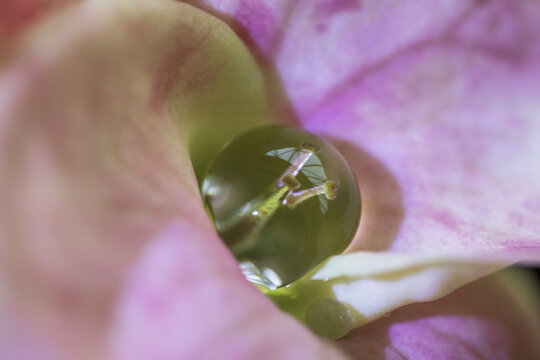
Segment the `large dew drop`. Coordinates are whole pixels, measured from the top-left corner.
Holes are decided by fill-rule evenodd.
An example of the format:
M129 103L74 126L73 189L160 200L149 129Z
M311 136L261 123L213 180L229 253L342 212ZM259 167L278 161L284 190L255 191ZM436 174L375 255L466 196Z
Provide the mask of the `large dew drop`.
M308 132L296 128L279 126L265 126L243 134L224 147L211 163L203 179L201 190L207 209L219 234L237 258L246 277L264 290L273 289L290 284L329 256L341 253L350 243L356 231L360 217L361 205L357 182L348 164L341 155L331 144Z

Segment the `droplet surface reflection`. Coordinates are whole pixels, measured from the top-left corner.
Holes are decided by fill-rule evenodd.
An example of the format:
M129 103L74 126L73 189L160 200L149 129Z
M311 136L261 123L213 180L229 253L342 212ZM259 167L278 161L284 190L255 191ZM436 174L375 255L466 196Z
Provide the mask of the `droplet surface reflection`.
M240 262L242 270L248 279L263 288L272 289L289 284L300 277L327 257L341 253L350 243L357 229L361 209L360 196L356 180L347 162L331 144L306 131L290 127L268 126L255 129L240 136L225 146L212 162L202 182L201 191L208 211L219 234Z

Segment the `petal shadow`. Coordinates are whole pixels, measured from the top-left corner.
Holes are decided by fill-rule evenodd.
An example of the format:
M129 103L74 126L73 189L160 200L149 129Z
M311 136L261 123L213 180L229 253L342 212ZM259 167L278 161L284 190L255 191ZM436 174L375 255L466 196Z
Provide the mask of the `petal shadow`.
M353 241L346 252L357 251L381 251L390 249L399 231L404 215L403 196L398 181L388 169L370 153L349 142L335 138L327 138L341 153L349 163L358 181L362 202L362 211L359 229Z

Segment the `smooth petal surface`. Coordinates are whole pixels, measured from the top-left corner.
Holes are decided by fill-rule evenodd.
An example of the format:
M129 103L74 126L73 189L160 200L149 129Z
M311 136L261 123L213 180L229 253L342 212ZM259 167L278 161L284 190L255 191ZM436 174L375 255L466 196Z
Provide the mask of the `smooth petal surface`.
M276 309L241 277L236 263L216 237L203 211L188 154L199 169L226 138L264 119L264 95L259 74L239 40L222 24L186 6L164 1L93 1L69 7L37 25L5 63L0 82L0 197L2 292L2 358L79 358L83 354L92 359L103 356L109 328L114 321L113 346L115 357L147 359L189 356L211 342L223 356L253 358L255 352L265 348L272 357L339 358L337 354ZM537 249L538 226L531 211L537 208L536 168L529 166L538 150L537 109L531 98L537 94L532 61L535 50L526 42L522 53L517 51L515 37L492 37L509 46L508 54L522 54L518 63L501 61L499 52L477 52L478 46L411 46L428 32L437 45L454 18L470 7L449 4L422 21L409 20L423 10L412 2L402 4L339 2L320 2L319 11L307 2L292 6L223 1L219 6L237 16L273 63L297 115L296 120L313 131L332 137L356 169L364 195L365 210L361 230L353 249L392 250L403 252L460 252L492 250ZM383 303L368 314L370 320L397 306L438 297L485 271L482 267L463 275L460 261L437 273L438 261L421 259L429 267L414 288L413 278L404 277L399 294L382 287L372 293L371 300ZM500 19L526 30L537 12L533 10ZM142 257L117 303L117 296L129 267L143 251ZM460 29L475 39L481 32L471 24L484 23L469 15L470 24ZM355 297L365 309L359 290L341 292L340 299ZM479 342L490 337L492 327L477 327ZM204 145L210 124L214 130L209 149ZM517 116L518 128L506 121L509 113ZM209 346L202 355L209 358L219 355ZM289 340L299 348L275 348ZM497 211L510 205L516 216ZM500 101L510 91L515 101ZM313 41L306 41L314 34L328 34ZM277 109L274 114L291 114L287 109ZM340 262L330 270L339 276ZM399 272L411 275L407 263ZM325 17L319 27L311 21ZM281 92L270 87L269 95ZM495 8L494 15L506 13ZM390 23L397 31L387 31Z
M205 140L211 148L227 137L264 119L264 96L260 73L242 43L224 23L187 5L168 1L106 1L81 2L52 13L21 33L1 71L0 84L0 277L0 359L106 359L110 346L119 358L157 359L199 350L201 335L209 343L219 344L226 334L228 349L238 349L240 357L252 358L254 349L269 348L283 341L285 334L299 348L294 354L314 358L340 358L334 349L324 345L293 319L279 312L272 303L243 278L234 259L216 235L203 208L189 153L200 162L200 135L211 126L217 133ZM119 302L129 270L149 245L149 250L133 283L145 289L144 296L162 297L160 283L154 284L155 267L166 267L157 280L176 285L178 294L187 294L170 306L157 304L158 311L168 312L185 333L163 338L159 345L146 335L148 328L163 332L143 321L147 313L132 310L140 292ZM248 344L246 340L253 328L250 324L272 324ZM112 344L109 338L112 327L119 329ZM205 323L191 323L193 315ZM183 313L174 312L174 305L182 307ZM151 322L161 320L152 313Z
M529 1L445 1L434 4L428 1L391 1L326 0L317 2L211 1L206 2L237 21L274 66L295 112L297 121L309 130L333 138L357 171L365 205L361 228L353 249L429 252L525 251L538 253L540 226L536 215L540 210L540 168L535 165L540 152L540 107L537 100L540 94L538 82L540 53L540 4Z
M358 254L357 261L368 261L359 265L338 256L321 267L326 270L335 265L341 274L318 278L311 272L293 288L280 290L275 295L301 319L313 296L334 298L354 307L356 324L366 322L396 306L443 296L461 285L497 268L472 265L472 270L455 259L464 254L483 260L492 255L495 265L502 259L540 261L540 223L537 215L540 210L540 167L535 165L540 154L540 88L538 84L540 53L540 4L528 1L446 1L437 3L417 1L370 1L338 0L286 2L210 1L203 2L225 16L230 16L232 24L253 41L252 46L263 54L268 71L277 73L295 115L294 120L309 130L329 138L341 150L356 172L363 197L363 213L358 235L349 251L374 250L408 253L409 265L398 272L397 279L408 285L400 287L393 281L379 281L375 287L371 278L358 274L358 269L384 264L393 275L393 258L383 254ZM422 253L433 258L427 268ZM444 267L440 267L440 259L449 256Z
M236 264L223 247L209 244L209 240L220 242L216 235L209 239L208 234L187 223L183 222L171 225L151 242L143 258L134 271L119 308L119 316L114 335L115 343L115 358L129 360L152 359L340 359L344 356L320 342L296 321L279 313L255 287L238 279L240 275Z
M540 324L529 320L539 318L538 301L538 291L530 292L536 286L535 279L528 274L513 270L496 274L468 285L440 300L427 303L421 303L408 306L391 313L371 324L356 330L338 342L355 358L364 359L493 359L536 359L540 354L540 347L537 340L540 335Z
M68 3L74 0L3 0L0 4L0 58L8 53L7 48L15 43L18 35L33 23L37 21L49 13L63 6Z

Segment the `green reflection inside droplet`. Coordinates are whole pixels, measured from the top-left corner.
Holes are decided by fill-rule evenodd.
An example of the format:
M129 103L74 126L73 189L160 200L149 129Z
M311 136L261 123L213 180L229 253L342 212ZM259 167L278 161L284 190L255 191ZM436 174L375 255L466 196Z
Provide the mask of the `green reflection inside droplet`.
M221 237L233 252L241 264L242 269L250 281L270 289L289 284L329 256L340 253L346 248L354 236L360 216L360 200L357 182L347 163L333 146L316 136L300 129L280 126L267 126L250 131L233 140L216 156L203 179L201 191L208 210Z

